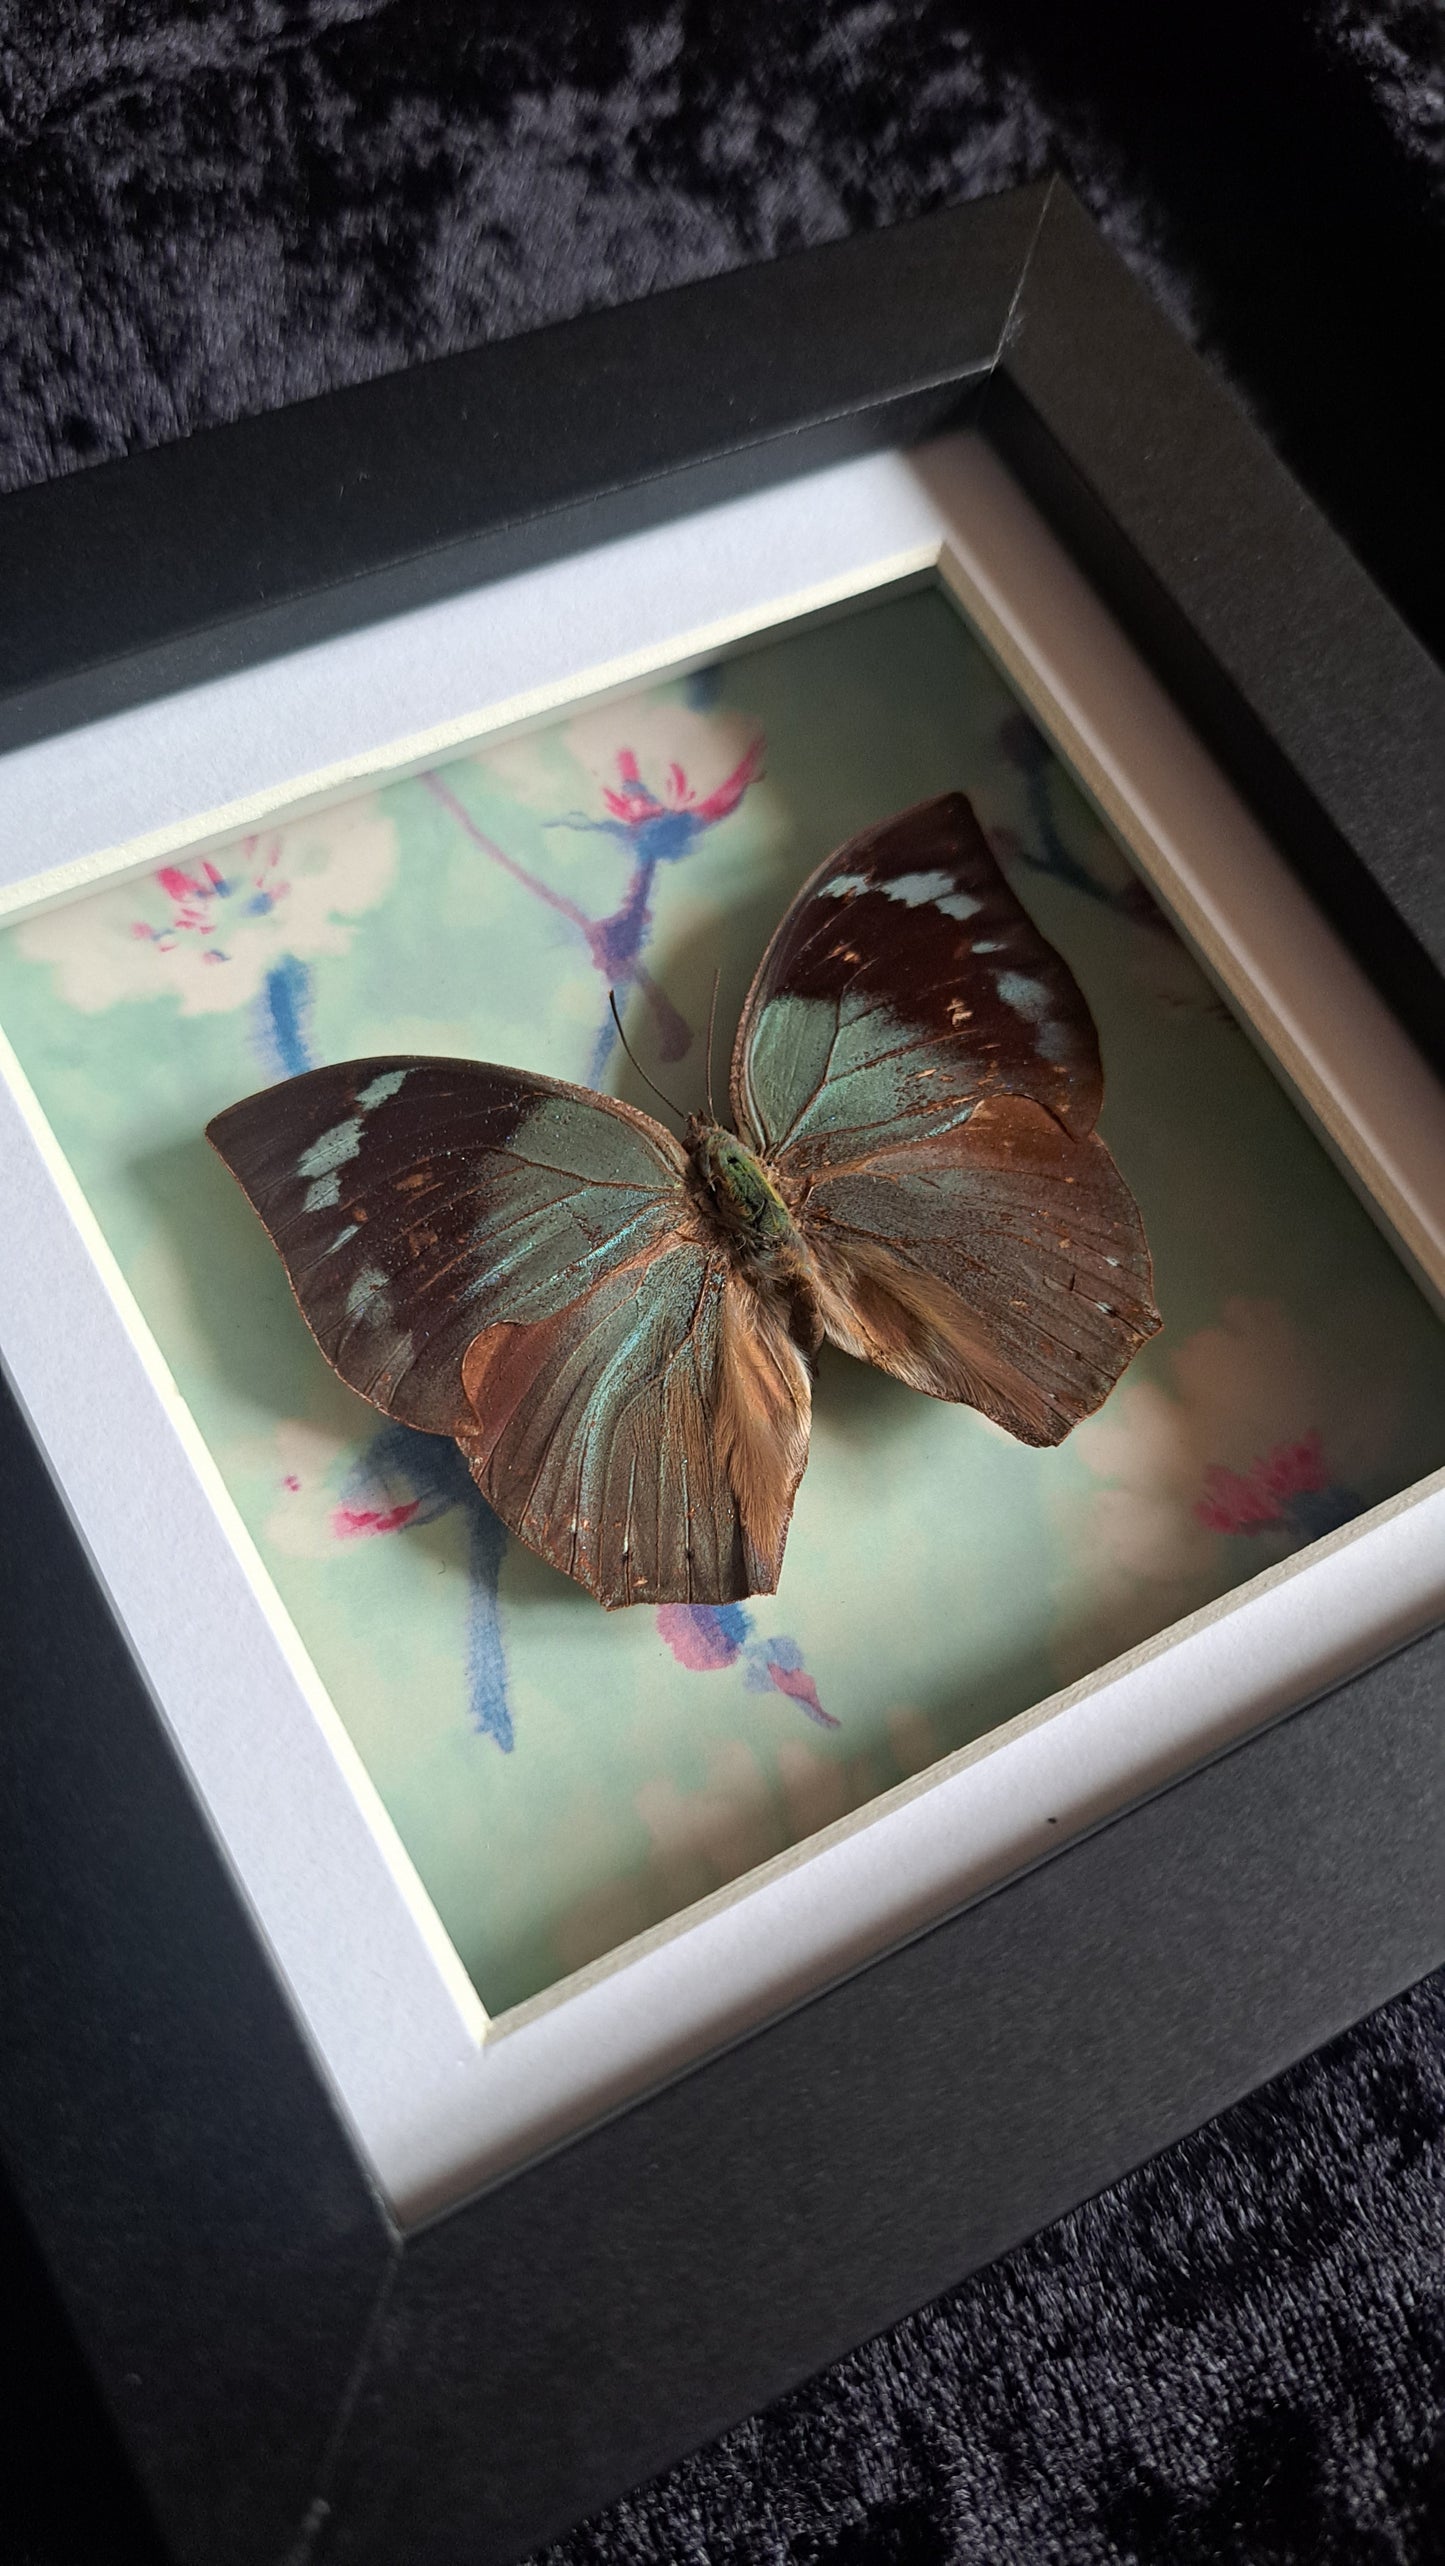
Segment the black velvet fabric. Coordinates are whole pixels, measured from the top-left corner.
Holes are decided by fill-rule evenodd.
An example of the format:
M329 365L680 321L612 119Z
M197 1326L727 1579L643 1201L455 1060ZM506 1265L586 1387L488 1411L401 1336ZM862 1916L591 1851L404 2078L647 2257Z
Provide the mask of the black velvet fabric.
M1192 11L1136 0L1083 8L1048 0L572 0L0 0L0 490L595 305L1061 170L1167 306L1214 357L1417 626L1445 632L1442 548L1429 544L1445 415L1433 379L1445 277L1445 92L1439 0L1221 0Z
M0 0L0 488L9 488L567 313L1062 169L1151 287L1229 379L1422 635L1445 651L1439 488L1445 421L1434 376L1445 280L1445 81L1438 0L1230 0L1187 12L1133 0L1085 9L1030 0L773 0L566 9L492 0ZM1420 2566L1445 2557L1445 1975L1417 1990L1095 2202L547 2553L553 2566L1333 2566ZM6 2230L4 2297L24 2360L5 2412L0 2549L17 2566L146 2566L160 2551L21 2230Z
M1445 1972L1023 2247L551 2550L545 2566L996 2566L1422 2566L1445 2557Z

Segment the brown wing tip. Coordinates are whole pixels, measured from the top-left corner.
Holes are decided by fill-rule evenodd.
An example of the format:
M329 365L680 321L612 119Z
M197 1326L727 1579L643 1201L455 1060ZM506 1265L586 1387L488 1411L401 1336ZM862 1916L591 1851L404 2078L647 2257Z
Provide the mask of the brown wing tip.
M231 1164L227 1147L227 1136L250 1111L274 1091L262 1090L234 1102L210 1118L204 1127L204 1137L209 1144L227 1163Z
M569 1571L558 1562L549 1562L587 1591L608 1613L640 1607L663 1609L687 1606L702 1609L717 1609L728 1605L771 1596L777 1592L778 1579L776 1573L769 1583L739 1582L722 1592L705 1595L652 1591L634 1595L602 1592L599 1586L591 1584L576 1571ZM517 1535L526 1547L525 1536Z
M907 835L914 828L944 825L969 840L971 846L995 866L997 862L969 796L958 787L925 798L865 827L835 850L828 863L850 856L864 846L877 846Z
M971 798L960 788L953 788L935 798L933 806L942 811L947 811L952 818L982 832ZM921 808L930 807L925 804Z

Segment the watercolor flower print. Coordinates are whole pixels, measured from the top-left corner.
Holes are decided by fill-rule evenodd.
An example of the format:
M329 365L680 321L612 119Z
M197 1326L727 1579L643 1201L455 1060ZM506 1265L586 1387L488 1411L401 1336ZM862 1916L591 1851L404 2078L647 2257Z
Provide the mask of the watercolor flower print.
M349 950L354 920L386 896L397 861L394 828L369 800L326 813L323 828L308 820L240 839L208 856L192 857L76 903L44 912L18 929L19 948L28 960L52 965L60 998L80 1012L96 1014L121 1002L173 997L187 1018L249 1009L253 1048L273 1075L291 1075L310 1065L307 1028L314 963Z
M515 1733L497 1588L508 1535L472 1481L456 1443L388 1420L359 1449L301 1420L286 1420L276 1429L274 1451L259 1455L275 1492L263 1534L270 1549L290 1557L332 1560L380 1539L406 1534L453 1515L463 1527L467 1565L463 1675L467 1713L473 1731L510 1753Z
M505 745L477 762L519 802L540 814L547 832L597 841L597 881L616 894L610 907L585 906L527 870L478 831L444 774L426 778L428 785L475 841L524 888L576 928L599 978L599 1021L586 1081L600 1083L617 1039L605 993L615 992L620 1007L634 990L646 1005L658 1058L678 1062L690 1052L696 1031L642 960L654 928L659 877L691 857L718 826L738 811L763 774L764 742L738 715L712 710L718 672L705 669L683 683L681 701L668 692L604 706L565 725L555 739L543 733Z
M1076 1430L1072 1445L1089 1478L1061 1493L1055 1507L1066 1545L1071 1609L1059 1619L1068 1636L1057 1654L1058 1671L1066 1681L1342 1525L1363 1511L1398 1424L1398 1406L1374 1374L1364 1388L1342 1381L1278 1301L1241 1297L1226 1300L1218 1321L1186 1338L1169 1360L1169 1386L1144 1376L1125 1381L1103 1410Z
M454 1514L464 1529L468 1564L465 1646L466 1710L472 1730L508 1753L516 1740L511 1681L499 1586L509 1536L476 1487L454 1442L388 1421L358 1451L323 1430L290 1419L277 1428L274 1450L258 1456L274 1491L264 1536L274 1550L299 1558L333 1559L372 1541L406 1534ZM681 1667L696 1675L736 1668L747 1692L779 1695L807 1720L827 1731L840 1725L822 1703L798 1642L788 1634L759 1635L755 1615L742 1605L661 1607L652 1616L658 1638Z

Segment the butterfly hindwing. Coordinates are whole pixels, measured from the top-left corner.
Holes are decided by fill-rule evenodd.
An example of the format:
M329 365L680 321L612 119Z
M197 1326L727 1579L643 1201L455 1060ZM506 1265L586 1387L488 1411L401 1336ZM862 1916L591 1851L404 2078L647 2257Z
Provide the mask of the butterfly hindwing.
M1052 1445L1102 1402L1139 1344L1156 1329L1150 1262L1137 1207L1103 1143L1093 1134L1075 1141L1030 1099L986 1098L964 1128L939 1140L877 1151L812 1182L801 1224L818 1269L822 1321L833 1342L931 1395L970 1404L1028 1445Z
M722 1603L775 1589L789 1516L806 1457L810 1400L809 1372L790 1336L741 1280L729 1260L701 1239L677 1239L637 1265L616 1267L590 1292L577 1324L571 1311L523 1328L500 1321L472 1341L463 1376L476 1423L460 1440L481 1487L518 1537L611 1606L642 1602Z
M390 1416L459 1441L482 1490L511 1530L606 1601L729 1601L775 1582L788 1514L807 1448L807 1371L786 1337L764 1349L731 1269L700 1243L681 1148L650 1116L586 1090L477 1062L386 1056L308 1072L218 1115L207 1133L271 1232L310 1330L342 1379Z
M806 882L780 925L753 984L733 1057L733 1100L740 1127L772 1165L817 1269L821 1321L835 1343L935 1396L970 1403L1030 1444L1054 1444L1102 1400L1141 1341L1158 1326L1148 1253L1135 1203L1094 1128L1103 1089L1096 1034L1077 983L1009 890L964 796L954 793L901 814L849 842Z

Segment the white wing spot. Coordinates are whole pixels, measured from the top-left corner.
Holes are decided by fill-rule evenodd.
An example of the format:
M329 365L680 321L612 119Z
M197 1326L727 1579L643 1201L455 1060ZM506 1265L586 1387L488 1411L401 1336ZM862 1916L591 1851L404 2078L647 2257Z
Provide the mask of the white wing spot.
M942 871L903 873L880 887L889 899L912 908L940 900L954 889L953 876Z
M371 1080L365 1089L359 1091L356 1101L359 1109L366 1112L394 1097L400 1089L408 1073L405 1068L381 1073Z
M339 1173L333 1172L315 1178L309 1185L303 1199L302 1210L309 1213L336 1206L339 1202L340 1188Z
M357 1156L359 1152L362 1126L359 1118L353 1115L322 1135L301 1154L297 1162L297 1174L309 1178L328 1175Z
M943 913L961 921L975 914L983 905L980 899L958 888L952 875L941 870L903 874L880 886L890 900L912 908L933 904Z
M837 876L831 881L820 887L824 895L840 899L864 892L874 887L865 876L854 873L846 873Z
M347 1318L355 1320L365 1316L372 1319L385 1316L386 1276L380 1269L369 1265L362 1268L355 1278L348 1292L345 1306ZM380 1304L376 1309L371 1308L373 1303Z
M1012 971L1001 971L996 978L999 998L1015 1012L1029 1021L1037 1022L1047 1011L1049 1004L1049 992L1043 983L1026 975Z

